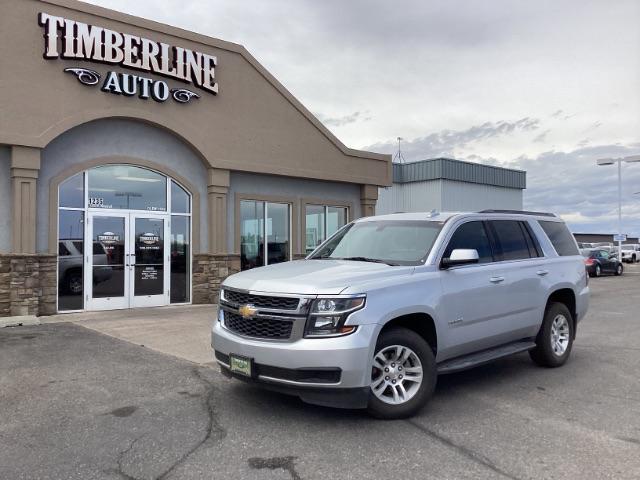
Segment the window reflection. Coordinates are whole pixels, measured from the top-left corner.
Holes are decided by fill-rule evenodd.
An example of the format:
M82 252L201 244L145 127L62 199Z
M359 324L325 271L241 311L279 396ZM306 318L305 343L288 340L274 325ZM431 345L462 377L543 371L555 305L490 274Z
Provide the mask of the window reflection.
M284 262L290 260L290 238L289 205L280 203L267 203L267 220L266 224L267 228L267 238L268 264L272 264Z
M84 211L61 210L59 214L58 279L58 310L62 311L69 310L78 310L83 308L83 251L84 229Z
M84 173L79 173L61 183L59 187L59 207L80 208L84 208Z
M183 188L173 181L171 181L171 207L172 213L190 213L190 198L187 192Z
M341 207L314 205L306 205L306 214L305 251L309 253L349 222L348 221L348 207Z
M107 166L97 167L88 171L88 204L89 208L114 209L130 209L152 211L167 211L166 177L153 171L138 167L127 165L109 165Z
M189 217L181 216L172 216L171 223L170 288L171 303L182 303L189 302L190 298L189 284L190 272L190 238Z
M249 201L243 200L240 205L241 239L241 268L244 270L264 265L264 202L258 201Z

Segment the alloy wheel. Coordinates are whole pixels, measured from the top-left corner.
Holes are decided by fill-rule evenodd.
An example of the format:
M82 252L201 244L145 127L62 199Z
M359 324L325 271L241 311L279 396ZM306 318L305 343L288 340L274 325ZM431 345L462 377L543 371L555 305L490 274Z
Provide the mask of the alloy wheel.
M413 398L419 390L423 380L423 368L420 359L412 349L401 345L391 345L380 350L375 356L373 361L371 389L376 397L385 403L395 405L403 404Z
M554 354L560 357L565 353L569 345L570 331L569 323L566 317L559 313L554 319L551 326L551 346Z

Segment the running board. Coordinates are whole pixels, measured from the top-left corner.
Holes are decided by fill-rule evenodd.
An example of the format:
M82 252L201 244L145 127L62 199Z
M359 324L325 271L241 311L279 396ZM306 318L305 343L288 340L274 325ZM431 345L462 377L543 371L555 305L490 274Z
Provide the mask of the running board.
M514 354L530 350L536 346L535 342L531 341L520 341L508 344L445 361L437 365L437 370L438 374L444 374L453 373L468 369L491 362L500 358Z

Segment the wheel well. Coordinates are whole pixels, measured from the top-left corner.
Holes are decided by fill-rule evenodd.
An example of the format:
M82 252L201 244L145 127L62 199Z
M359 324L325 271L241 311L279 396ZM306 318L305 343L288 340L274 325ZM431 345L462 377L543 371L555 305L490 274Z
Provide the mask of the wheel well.
M575 323L577 315L576 308L576 301L575 294L571 288L567 288L554 291L549 297L547 302L547 306L552 303L561 303L565 305L569 310L571 314L574 328L573 330L575 333Z
M416 332L418 334L427 342L433 351L435 357L437 353L437 335L434 322L432 317L425 313L413 313L394 318L384 325L382 332L393 327L403 327Z

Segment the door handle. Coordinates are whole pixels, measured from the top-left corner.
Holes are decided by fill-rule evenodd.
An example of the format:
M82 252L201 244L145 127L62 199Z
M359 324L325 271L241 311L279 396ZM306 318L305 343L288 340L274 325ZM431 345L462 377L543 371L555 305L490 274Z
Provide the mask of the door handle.
M547 270L539 270L535 273L540 276L544 276L548 274L550 272Z
M500 283L504 281L506 279L502 276L492 276L494 277L490 277L489 280L492 283Z

